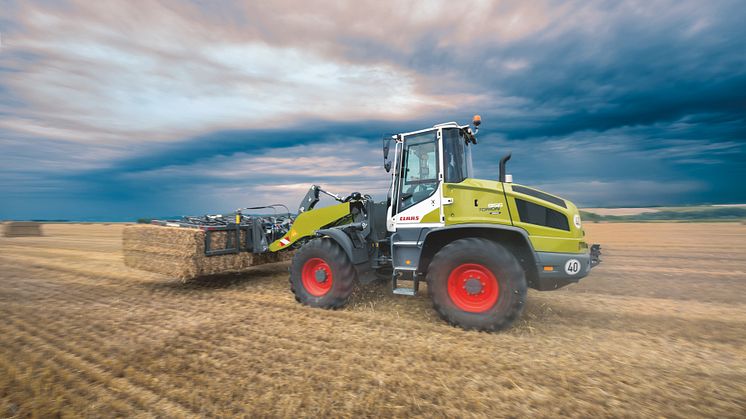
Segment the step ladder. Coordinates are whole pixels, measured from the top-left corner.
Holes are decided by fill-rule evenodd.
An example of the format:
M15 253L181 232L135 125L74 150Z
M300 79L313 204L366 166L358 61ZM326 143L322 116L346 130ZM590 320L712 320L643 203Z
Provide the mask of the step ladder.
M414 296L417 294L419 287L419 277L416 271L417 268L405 268L395 268L392 277L392 287L393 293L397 295ZM401 286L400 282L406 282L409 287Z

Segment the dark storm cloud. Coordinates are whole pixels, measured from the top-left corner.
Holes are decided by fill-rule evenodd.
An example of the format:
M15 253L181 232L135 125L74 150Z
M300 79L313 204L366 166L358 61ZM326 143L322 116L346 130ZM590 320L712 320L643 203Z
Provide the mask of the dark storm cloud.
M400 65L410 67L435 80L431 88L435 90L444 88L439 76L446 75L456 81L451 88L486 94L490 99L483 104L483 112L500 121L502 130L514 138L567 134L575 131L591 129L601 131L622 126L647 125L702 113L717 114L722 118L742 121L746 110L746 56L743 49L746 32L742 5L736 2L652 2L642 8L639 4L612 2L600 7L593 14L597 20L590 28L582 24L561 28L557 34L551 25L526 38L506 43L499 36L473 40L473 45L439 46L444 34L434 29L415 40L414 53L407 54L364 40L351 40L346 49L357 58L355 51L376 51L380 59L389 59ZM521 98L520 104L512 109L516 114L504 117L502 100ZM573 19L570 12L564 18Z

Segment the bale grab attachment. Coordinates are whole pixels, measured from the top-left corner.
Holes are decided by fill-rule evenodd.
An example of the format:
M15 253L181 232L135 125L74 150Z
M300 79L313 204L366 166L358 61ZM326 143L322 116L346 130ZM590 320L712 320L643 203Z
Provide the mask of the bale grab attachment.
M275 204L267 206L239 208L235 213L226 215L185 216L178 220L152 220L151 225L199 229L204 231L204 256L215 256L235 254L246 252L258 254L267 252L271 243L287 233L295 218L290 212L287 207L281 204ZM281 215L245 215L243 211L253 211L265 209L275 209L282 207L287 211Z

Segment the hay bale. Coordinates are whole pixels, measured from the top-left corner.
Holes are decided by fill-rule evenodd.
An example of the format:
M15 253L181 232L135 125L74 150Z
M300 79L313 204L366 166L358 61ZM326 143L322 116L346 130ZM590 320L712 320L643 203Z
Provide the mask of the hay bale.
M205 232L199 229L145 225L129 225L123 229L123 249L125 266L157 273L173 278L184 280L204 276L241 271L258 265L288 260L293 256L291 251L283 251L274 253L254 254L247 252L209 257L204 255L205 243ZM211 248L216 249L225 246L228 232L213 232L211 238Z
M42 236L41 224L36 222L9 222L4 224L4 237L25 237Z

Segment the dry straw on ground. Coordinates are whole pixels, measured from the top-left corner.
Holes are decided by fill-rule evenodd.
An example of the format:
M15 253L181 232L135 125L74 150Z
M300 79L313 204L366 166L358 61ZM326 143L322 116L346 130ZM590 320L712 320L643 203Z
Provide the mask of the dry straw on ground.
M4 237L21 237L38 236L42 236L41 224L34 222L9 222L4 224Z
M184 283L122 265L122 226L44 224L46 237L0 238L0 418L7 417L484 417L746 417L746 227L738 223L601 223L586 225L588 242L603 243L604 262L579 283L556 291L541 292L530 290L523 316L510 330L500 333L466 332L443 323L433 309L426 287L415 297L392 295L389 282L365 288L343 310L317 310L297 303L289 290L287 263L264 265L239 274L198 279Z
M130 267L157 273L181 280L186 280L198 277L233 272L238 272L258 265L289 260L293 253L287 252L256 254L245 252L237 254L214 256L205 256L205 232L199 229L142 225L124 227L123 237L124 264ZM211 239L213 248L220 248L225 246L227 232L213 232Z

